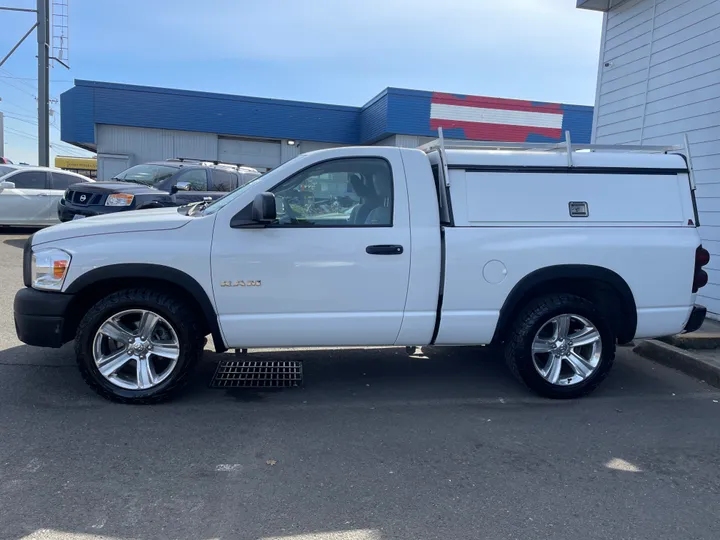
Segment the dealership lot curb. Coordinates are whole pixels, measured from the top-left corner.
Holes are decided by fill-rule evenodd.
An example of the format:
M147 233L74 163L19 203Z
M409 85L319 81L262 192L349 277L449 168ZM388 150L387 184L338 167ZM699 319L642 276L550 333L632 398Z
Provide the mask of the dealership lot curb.
M676 369L695 378L702 380L711 385L720 388L720 357L710 353L703 354L693 351L679 348L659 340L645 340L638 343L633 350L637 354L666 366Z

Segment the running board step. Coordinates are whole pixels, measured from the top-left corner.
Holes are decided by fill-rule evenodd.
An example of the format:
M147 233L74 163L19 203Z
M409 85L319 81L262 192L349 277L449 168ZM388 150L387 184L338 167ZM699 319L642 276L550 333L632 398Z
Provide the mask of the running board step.
M302 361L271 361L249 360L220 360L210 385L215 388L236 388L240 387L251 388L275 388L296 387L302 383L303 375Z

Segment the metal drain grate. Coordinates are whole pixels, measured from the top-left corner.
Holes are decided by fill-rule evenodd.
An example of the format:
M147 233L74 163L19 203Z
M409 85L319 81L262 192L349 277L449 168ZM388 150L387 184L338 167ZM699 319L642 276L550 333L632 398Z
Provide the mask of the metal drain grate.
M299 386L303 379L302 361L268 361L246 360L220 360L210 386L218 388L249 387L278 388Z

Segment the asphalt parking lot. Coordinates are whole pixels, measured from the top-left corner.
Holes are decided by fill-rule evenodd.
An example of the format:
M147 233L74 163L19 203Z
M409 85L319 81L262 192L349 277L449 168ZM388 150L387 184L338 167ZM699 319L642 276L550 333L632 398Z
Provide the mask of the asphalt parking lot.
M512 379L497 356L485 348L437 349L412 359L401 349L251 352L259 357L301 359L305 364L305 387L274 392L209 389L208 384L219 355L208 352L195 380L179 401L155 406L126 406L109 403L87 389L75 369L72 349L48 350L26 347L15 338L11 300L21 284L21 251L26 233L0 229L0 539L153 539L157 538L326 540L511 539L720 539L720 392L701 383L621 349L613 374L592 397L567 403L537 399Z

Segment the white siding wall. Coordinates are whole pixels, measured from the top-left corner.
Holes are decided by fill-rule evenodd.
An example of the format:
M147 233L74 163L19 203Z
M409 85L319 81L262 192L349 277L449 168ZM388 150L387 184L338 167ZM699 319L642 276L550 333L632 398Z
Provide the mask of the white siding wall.
M96 126L96 135L98 158L98 171L105 170L102 163L104 154L114 155L119 154L128 156L128 165L130 166L146 162L178 157L213 160L218 159L218 138L215 134L107 125L100 124Z
M220 137L218 140L218 159L223 162L246 165L251 167L270 168L276 168L281 162L281 150L282 146L280 141L268 141Z
M392 135L388 137L380 140L374 143L374 145L379 146L394 146L396 145L395 141L396 135Z
M382 146L396 146L404 148L417 148L420 144L420 137L411 135L405 135L399 134L397 135L393 135L384 139L378 141L373 145Z
M703 243L713 255L709 266L710 284L701 290L702 300L713 313L720 314L720 0L626 0L605 14L603 41L601 48L598 87L593 135L595 143L683 144L683 134L687 133L690 140L697 185L697 196Z
M282 147L281 162L283 163L295 157L300 154L322 149L338 147L343 145L332 143L328 143L309 141L297 141L297 144L293 145L288 145L286 139L282 143Z

